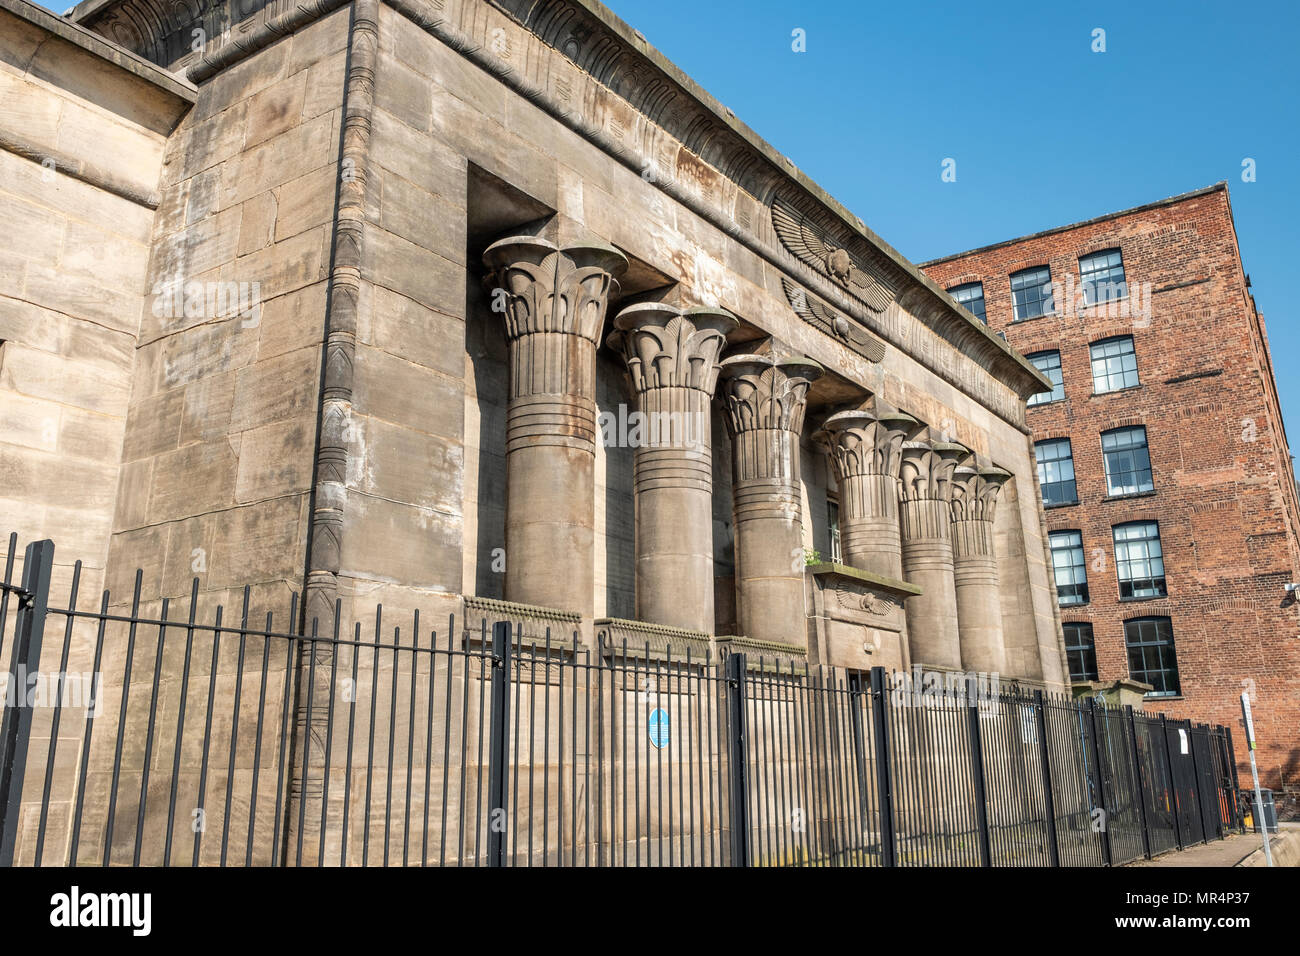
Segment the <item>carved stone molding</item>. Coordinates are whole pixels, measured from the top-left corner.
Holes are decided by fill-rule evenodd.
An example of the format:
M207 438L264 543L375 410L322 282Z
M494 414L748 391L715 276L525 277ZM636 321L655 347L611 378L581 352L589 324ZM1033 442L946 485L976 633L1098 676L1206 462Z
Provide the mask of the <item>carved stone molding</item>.
M783 276L780 282L794 312L804 321L828 335L873 363L880 363L883 359L886 351L884 343L852 321L836 312L819 300L811 296L802 288Z

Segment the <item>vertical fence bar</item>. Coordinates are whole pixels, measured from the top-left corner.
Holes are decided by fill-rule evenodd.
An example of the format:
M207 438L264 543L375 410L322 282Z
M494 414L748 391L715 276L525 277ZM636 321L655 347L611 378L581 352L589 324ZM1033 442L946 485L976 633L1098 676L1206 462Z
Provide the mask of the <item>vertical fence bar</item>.
M1240 785L1231 728L1220 725L1227 741L1227 756L1230 764L1232 792L1231 805L1233 812L1233 827L1241 832L1244 832L1244 817L1240 802Z
M1041 690L1035 690L1033 695L1044 802L1044 814L1048 839L1050 863L1051 867L1061 867L1060 853L1056 821L1055 796L1053 786L1044 695Z
M511 673L511 626L509 622L498 622L493 625L492 663L491 682L490 765L489 770L488 867L505 866L507 841L506 827L508 795L506 767L509 727L509 692Z
M749 854L748 773L745 690L746 662L744 654L733 654L727 658L727 693L729 717L729 763L731 799L731 865L737 867L749 866Z
M1160 732L1166 761L1167 775L1170 790L1171 816L1174 826L1176 846L1180 852L1184 849L1182 828L1180 816L1179 797L1168 733L1168 724L1166 715L1160 714Z
M12 866L14 857L33 712L22 697L29 668L38 668L47 610L54 546L52 541L47 539L29 544L25 551L22 585L14 644L12 650L9 674L17 690L15 706L5 708L0 731L0 826L0 866Z
M889 765L889 736L886 712L886 683L885 672L882 667L873 667L870 672L870 689L877 791L877 805L879 817L879 835L882 866L893 867L897 865L893 806L894 798Z
M992 863L991 838L987 809L987 787L982 749L977 678L967 678L966 684L968 728L968 739L970 751L972 782L981 867L990 867Z
M1187 728L1188 749L1192 764L1192 778L1196 799L1196 811L1200 818L1201 824L1202 843L1208 844L1209 840L1208 829L1205 824L1206 820L1206 812L1203 793L1201 768L1197 757L1196 749L1195 725L1188 719Z
M1139 809L1143 852L1146 859L1152 858L1149 824L1146 802L1147 787L1142 770L1137 741L1134 708L1127 704L1124 709L1124 715L1132 748L1135 786L1135 796Z
M1112 866L1113 862L1104 779L1102 775L1099 734L1097 729L1096 700L1090 697L1086 703L1087 715L1088 719L1086 724L1087 732L1092 751L1093 763L1096 785L1095 789L1096 809L1101 811L1101 847L1105 865Z

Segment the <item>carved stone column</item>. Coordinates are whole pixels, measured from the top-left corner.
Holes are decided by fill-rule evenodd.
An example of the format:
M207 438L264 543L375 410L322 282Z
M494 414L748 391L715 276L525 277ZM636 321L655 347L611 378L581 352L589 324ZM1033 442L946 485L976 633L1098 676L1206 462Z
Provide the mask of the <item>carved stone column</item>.
M958 669L961 663L950 522L952 477L958 461L970 453L964 446L939 439L932 430L920 440L904 442L900 470L900 522L903 568L906 581L922 588L923 593L907 599L906 609L911 661L916 664Z
M486 249L483 258L505 296L505 320L509 351L509 396L506 431L506 599L512 602L576 612L588 620L594 613L594 472L596 429L595 374L596 349L610 292L628 262L621 253L609 246L585 245L561 249L541 238L525 236L502 239Z
M839 516L842 554L846 565L896 579L903 578L899 518L899 474L903 441L920 426L917 420L874 398L869 407L836 413L827 419L820 437L827 448L830 462L839 490Z
M718 376L720 355L728 334L740 324L725 311L698 308L684 311L659 302L634 305L619 313L609 344L623 354L641 418L641 440L635 451L634 487L636 503L636 609L640 621L713 634L714 630L714 563L712 537L712 471L710 406Z
M808 359L780 359L770 356L740 355L722 361L724 412L733 447L733 497L738 630L750 639L788 643L805 641L804 572L799 471L800 442L808 388L823 369Z
M994 551L994 514L997 498L1010 473L982 462L974 461L957 468L954 475L951 505L951 522L961 661L964 669L988 673L1004 673L1005 659L997 563Z

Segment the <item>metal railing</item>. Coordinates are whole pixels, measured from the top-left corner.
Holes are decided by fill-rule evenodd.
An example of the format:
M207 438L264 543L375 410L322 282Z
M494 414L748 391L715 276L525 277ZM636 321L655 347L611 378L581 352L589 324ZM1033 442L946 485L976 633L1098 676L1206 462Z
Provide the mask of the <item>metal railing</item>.
M142 572L120 608L106 590L93 608L80 608L82 565L73 566L66 607L49 604L54 548L48 540L27 547L21 585L13 582L17 538L11 535L0 595L0 659L9 661L0 742L1 865L1079 866L1117 865L1224 836L1242 825L1230 731L966 679L922 686L913 675L812 666L746 655L583 644L577 635L532 634L509 622L436 631L412 617L395 626L377 606L372 623L341 629L341 603L330 635L298 626L299 608L290 598L285 618L255 614L249 587L232 619L221 604L205 611L197 579L185 600L142 600Z

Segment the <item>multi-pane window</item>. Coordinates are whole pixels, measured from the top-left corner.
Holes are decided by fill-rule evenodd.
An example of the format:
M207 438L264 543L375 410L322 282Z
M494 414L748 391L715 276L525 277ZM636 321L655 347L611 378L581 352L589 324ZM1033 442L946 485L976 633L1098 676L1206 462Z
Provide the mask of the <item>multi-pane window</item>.
M1063 627L1070 681L1099 681L1092 624L1084 622L1065 622Z
M1065 396L1064 391L1060 352L1056 350L1051 350L1025 355L1028 360L1052 382L1052 390L1033 394L1027 401L1028 406L1048 403L1063 400Z
M1097 341L1090 346L1094 394L1110 392L1139 385L1139 378L1132 336L1119 336Z
M947 290L954 299L983 322L987 324L985 301L982 283L977 281L959 285Z
M1115 496L1136 494L1154 490L1145 426L1134 426L1103 432L1101 436L1104 468L1109 496Z
M1124 621L1130 675L1132 679L1153 685L1153 690L1146 696L1177 696L1181 693L1171 623L1169 617L1146 617Z
M1054 577L1060 605L1073 605L1087 603L1089 599L1081 531L1058 531L1050 533L1049 540L1053 566Z
M1038 476L1044 506L1078 503L1071 444L1068 438L1038 441L1035 448Z
M1120 249L1109 249L1079 258L1081 286L1087 306L1125 298L1128 294Z
M1159 597L1167 595L1158 523L1151 521L1136 521L1113 526L1114 545L1121 599Z
M1054 313L1054 307L1050 269L1047 265L1021 270L1011 275L1010 279L1014 308L1014 319L1021 320Z
M842 563L841 541L838 502L827 499L827 518L830 552L830 560L835 563Z

